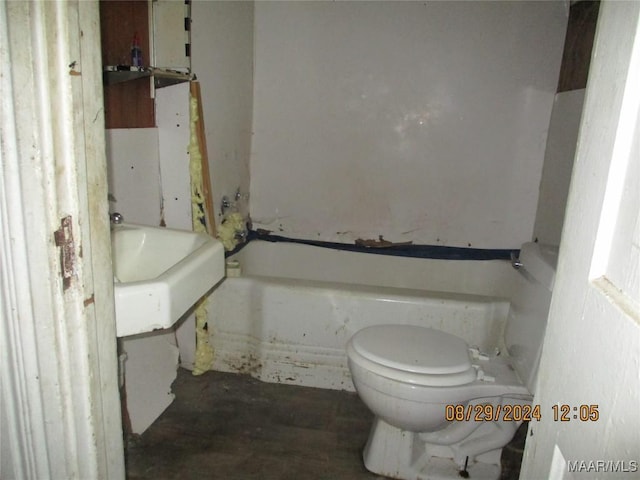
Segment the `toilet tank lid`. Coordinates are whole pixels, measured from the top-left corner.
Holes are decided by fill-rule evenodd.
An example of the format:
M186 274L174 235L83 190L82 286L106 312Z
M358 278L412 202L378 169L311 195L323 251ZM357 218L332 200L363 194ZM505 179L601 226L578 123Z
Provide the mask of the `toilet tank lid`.
M379 325L365 328L356 333L350 341L354 350L367 359L382 365L404 371L428 374L450 374L463 372L472 369L469 356L468 346L464 340L456 336L437 330L418 326L404 325Z

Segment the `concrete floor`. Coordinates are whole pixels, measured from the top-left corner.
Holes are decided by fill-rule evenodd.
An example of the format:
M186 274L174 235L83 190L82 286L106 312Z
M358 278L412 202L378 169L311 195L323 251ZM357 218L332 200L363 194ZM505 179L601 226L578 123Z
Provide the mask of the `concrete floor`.
M126 450L128 480L158 479L293 480L378 479L385 478L368 472L363 466L361 452L367 438L373 416L354 393L260 382L247 375L210 372L196 378L188 371L180 369L173 387L176 398L174 402L145 433L128 439ZM518 479L525 428L503 452L503 480Z

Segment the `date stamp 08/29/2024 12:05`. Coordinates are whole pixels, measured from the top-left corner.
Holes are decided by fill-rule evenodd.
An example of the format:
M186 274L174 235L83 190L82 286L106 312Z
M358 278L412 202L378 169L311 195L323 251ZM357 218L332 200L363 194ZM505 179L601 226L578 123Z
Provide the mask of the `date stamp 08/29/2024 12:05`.
M537 404L510 404L502 405L480 404L448 404L445 408L445 421L466 421L487 422L504 421L509 422L534 421L541 421L543 417L542 408ZM586 461L577 460L568 461L566 465L569 472L576 473L638 473L640 469L640 464L637 460L627 461L595 460ZM596 422L600 419L599 404L582 404L574 406L567 404L554 404L549 413L555 422Z
M522 404L508 404L504 405L480 404L447 404L445 408L445 421L474 421L478 422L511 421L515 422L526 421L539 421L544 417L540 405ZM594 422L600 420L599 405L595 404L583 404L575 406L564 404L556 404L551 407L551 413L553 421L566 422L574 421L585 422Z

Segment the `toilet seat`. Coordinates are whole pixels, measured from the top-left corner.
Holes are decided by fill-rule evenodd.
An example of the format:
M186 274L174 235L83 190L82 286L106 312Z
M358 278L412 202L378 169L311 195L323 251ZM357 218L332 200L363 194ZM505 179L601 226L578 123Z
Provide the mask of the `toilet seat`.
M348 351L349 357L374 373L408 383L426 386L455 386L467 384L477 379L477 371L471 364L468 347L465 341L458 337L435 329L408 325L378 325L361 329L349 340Z

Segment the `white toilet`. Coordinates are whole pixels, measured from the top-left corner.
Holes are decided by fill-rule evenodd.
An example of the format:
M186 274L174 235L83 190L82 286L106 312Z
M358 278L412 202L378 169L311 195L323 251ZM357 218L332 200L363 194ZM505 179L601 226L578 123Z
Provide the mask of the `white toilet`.
M534 243L523 244L519 260L521 277L512 301L504 336L505 352L484 353L471 347L461 338L435 329L409 325L380 325L364 328L353 335L347 346L349 365L355 387L360 397L376 416L363 456L365 465L372 472L398 479L441 479L467 477L477 479L498 479L501 473L500 458L502 449L512 438L524 418L536 413L531 402L553 286L558 249Z

